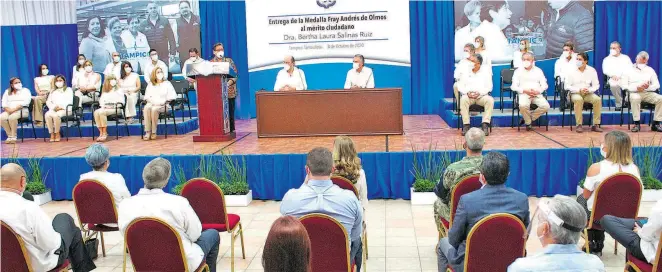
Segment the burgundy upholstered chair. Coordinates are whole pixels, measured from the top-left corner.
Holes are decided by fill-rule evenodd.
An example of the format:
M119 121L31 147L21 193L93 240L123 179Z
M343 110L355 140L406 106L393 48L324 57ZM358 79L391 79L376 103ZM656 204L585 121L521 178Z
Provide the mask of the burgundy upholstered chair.
M350 180L344 177L340 176L331 176L331 180L334 184L343 189L352 191L358 199L360 198L358 190ZM365 259L367 260L369 255L368 248L368 237L367 226L364 219L363 231L362 234L363 251L365 254ZM364 216L365 218L365 213Z
M638 213L643 187L638 178L628 173L621 172L608 177L600 183L594 192L594 201L590 218L587 226L582 233L582 238L587 239L589 229L599 230L603 230L599 223L604 215L610 215L623 218L636 218ZM617 254L617 243L615 240L614 254ZM587 253L590 253L590 247L586 245L585 249Z
M303 216L299 219L307 230L311 243L311 262L312 272L342 271L346 271L350 272L354 270L350 260L350 247L348 234L344 227L333 217L319 213L314 213Z
M0 247L0 271L25 272L30 272L34 271L31 266L30 257L28 253L23 240L19 235L15 233L13 229L4 222L1 222L0 239L1 244ZM62 271L66 272L68 270L69 260L67 259L63 264L48 272Z
M451 192L450 207L450 218L439 217L442 224L442 232L439 233L439 238L445 237L447 235L448 231L452 225L453 219L456 212L459 201L462 195L478 190L483 186L479 180L479 174L475 175L467 176L459 182L453 188Z
M103 232L120 231L117 226L118 215L111 191L103 184L95 180L82 180L74 186L72 195L81 229L85 234L83 238L87 240L94 236L100 234L101 238L102 254L105 258L105 246ZM115 226L106 226L109 224L115 224Z
M234 251L235 239L240 235L242 250L242 258L245 259L245 253L243 233L243 229L240 220L240 216L236 214L229 214L226 210L226 206L224 198L224 194L219 186L215 183L207 179L201 178L195 178L188 181L183 187L180 194L187 199L201 221L203 230L210 229L214 229L220 232L228 232L231 236L231 243L230 247L231 257L231 271L234 271Z
M526 228L520 219L513 215L502 213L498 213L487 216L479 221L469 232L466 242L464 265L464 272L493 271L506 271L508 266L513 263L516 259L524 256L525 252L526 242L524 237L526 233ZM453 271L450 265L446 271Z
M123 267L126 270L126 263L127 251L130 256L135 271L162 271L166 272L189 271L186 256L182 244L182 240L176 230L162 220L155 218L142 217L133 220L127 227L124 234L125 244ZM203 257L202 262L195 271L204 271L209 269Z
M638 272L662 272L662 246L658 246L657 252L653 264L648 263L644 260L637 259L628 252L626 256L627 263L626 264L625 271L628 271L628 267L632 268ZM662 245L662 236L661 238L658 245Z

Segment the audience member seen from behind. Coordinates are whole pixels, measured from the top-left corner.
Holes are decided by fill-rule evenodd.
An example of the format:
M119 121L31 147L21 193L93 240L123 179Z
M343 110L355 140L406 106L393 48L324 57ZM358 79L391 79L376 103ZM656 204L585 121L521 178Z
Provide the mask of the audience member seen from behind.
M611 131L605 135L603 144L600 147L600 153L605 159L593 164L589 167L583 187L583 193L577 197L577 201L585 207L589 220L594 204L594 192L602 182L612 175L622 172L633 175L641 181L639 169L634 163L632 153L632 143L629 135L621 131ZM604 230L588 230L588 239L590 252L601 256L604 243Z
M37 125L41 125L43 121L43 111L42 113L43 106L46 101L48 96L53 89L53 82L54 76L49 73L48 65L44 64L40 64L38 68L38 76L34 78L34 84L35 88L36 96L34 96L34 106L32 112L32 118L36 126Z
M21 196L25 190L27 183L25 170L17 164L7 163L0 170L1 179L0 188L0 208L0 220L11 228L22 238L31 267L33 271L49 271L63 264L68 259L74 272L90 271L96 269L95 265L85 249L80 229L76 226L72 217L65 213L57 214L53 220L34 202L25 199Z
M450 204L451 194L455 186L466 177L480 173L479 168L483 160L482 152L485 142L485 135L481 129L471 127L465 135L465 142L463 146L467 154L462 160L451 164L444 170L442 181L438 183L435 188L435 193L438 197L434 204L434 218L439 232L441 233L441 217L450 222Z
M510 173L508 160L505 155L495 152L490 152L484 156L480 168L480 181L484 185L482 189L464 195L460 198L452 226L448 233L448 237L442 238L439 242L437 250L438 264L439 271L445 271L449 263L454 271L463 271L466 240L470 231L476 223L485 217L497 213L505 213L514 215L520 219L525 226L529 226L529 209L528 196L514 189L505 187L505 183Z
M145 133L144 140L154 140L157 136L157 129L159 118L159 114L166 112L166 108L169 102L176 99L177 95L172 84L165 79L166 73L161 67L157 67L151 72L150 80L151 84L148 85L145 93L144 100L147 102L144 107L143 111L145 123Z
M660 238L662 234L662 198L656 202L651 211L648 219L634 221L634 219L626 218L620 218L606 214L600 221L601 225L607 233L627 249L628 252L637 259L653 264L660 246Z
M310 264L311 260L311 243L307 231L301 222L296 218L292 216L282 216L273 223L265 242L262 258L262 263L265 272L311 272Z
M61 118L68 114L72 114L74 91L69 87L67 87L65 77L62 75L56 75L54 82L54 90L50 93L46 102L48 109L45 115L45 121L50 137L50 142L58 142L61 140L60 129L62 119Z
M85 159L88 165L92 167L92 171L85 173L80 176L80 181L85 180L95 180L106 186L112 194L116 207L119 208L119 204L125 199L132 197L127 187L125 180L121 174L107 172L110 165L110 153L108 148L102 144L96 143L88 147L85 154Z
M3 112L0 115L0 122L2 127L7 135L5 143L10 144L16 143L17 137L18 119L22 117L26 119L29 115L28 109L24 107L29 106L31 99L31 92L26 88L24 88L20 79L16 77L12 77L9 81L9 88L3 93L1 103Z
M100 135L97 139L98 142L102 142L106 140L108 136L107 123L108 116L117 114L118 115L123 115L123 111L121 108L125 101L124 96L119 86L118 79L112 74L105 77L100 99L99 100L99 109L94 111L94 118L99 130Z
M557 195L553 198L548 200L541 200L537 208L537 216L531 219L537 222L535 229L535 236L529 235L529 238L538 238L543 247L539 253L520 258L508 267L508 272L541 271L605 271L604 263L596 256L584 253L577 246L581 233L587 222L586 214L582 206L573 199L565 196Z
M169 194L163 191L167 184L171 174L171 164L167 159L157 158L148 163L145 167L142 174L145 185L136 195L122 201L119 208L119 216L118 220L120 231L124 234L128 226L133 220L142 217L150 217L160 219L176 230L182 240L181 244L186 258L189 271L195 271L204 259L211 272L215 272L220 240L218 231L211 229L203 231L201 223L197 215L186 199L180 196Z
M334 167L333 175L341 176L351 181L359 192L359 196L358 196L364 211L368 204L366 175L364 170L362 169L361 160L358 156L354 143L350 137L346 136L337 136L334 141L333 155Z
M354 193L334 185L330 179L333 168L333 159L332 154L327 148L317 147L310 151L307 156L306 167L305 167L308 178L300 188L296 189L290 189L283 198L280 209L282 215L293 215L298 218L311 213L320 213L328 215L332 217L341 223L347 232L350 240L350 260L354 262L357 266L357 272L360 271L362 260L362 242L361 238L362 228L363 212L360 203Z

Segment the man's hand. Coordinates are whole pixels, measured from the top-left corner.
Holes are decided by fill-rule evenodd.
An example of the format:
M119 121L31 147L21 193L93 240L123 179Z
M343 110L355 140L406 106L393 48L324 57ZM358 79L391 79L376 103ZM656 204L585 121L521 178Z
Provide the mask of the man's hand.
M481 95L477 92L469 92L468 95L469 98L474 99L476 99Z
M640 228L636 222L635 223L633 230L636 234L637 233L640 231Z
M349 88L352 89L359 89L360 87L356 85L353 85Z
M637 86L637 90L638 92L642 92L647 88L643 87L645 86L645 84L640 86L638 88Z
M195 80L192 78L187 77L186 79L189 83L193 83Z
M63 109L59 106L54 106L56 107L52 110L57 111L61 110Z

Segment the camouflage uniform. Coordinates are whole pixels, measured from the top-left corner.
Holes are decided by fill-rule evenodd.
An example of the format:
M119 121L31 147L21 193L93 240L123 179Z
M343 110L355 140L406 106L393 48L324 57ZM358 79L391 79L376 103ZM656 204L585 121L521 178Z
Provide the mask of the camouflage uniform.
M449 219L450 215L450 201L452 188L460 181L464 178L471 175L480 173L478 169L482 161L482 155L478 156L465 157L460 161L450 164L444 172L442 181L445 189L447 189L447 193L444 198L445 199L439 198L434 202L434 217L438 231L442 230L440 216Z

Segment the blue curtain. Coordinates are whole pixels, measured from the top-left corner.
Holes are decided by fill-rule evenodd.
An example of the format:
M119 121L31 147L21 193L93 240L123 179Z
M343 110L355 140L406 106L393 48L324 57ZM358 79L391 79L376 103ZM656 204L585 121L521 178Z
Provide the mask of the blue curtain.
M40 25L18 26L1 26L2 53L0 73L0 85L3 93L9 86L9 78L14 77L19 77L23 83L23 86L35 93L33 80L37 75L38 65L44 63L49 66L50 74L63 74L67 79L68 85L71 85L72 68L75 63L78 52L77 33L77 27L74 23L65 25Z
M439 109L439 102L443 97L452 95L452 87L453 81L452 76L454 65L454 54L452 48L454 41L454 16L453 1L410 1L411 76L412 80L411 85L411 114L437 114Z
M255 90L251 90L248 84L248 67L246 25L246 9L244 1L200 1L200 7L202 51L201 53L203 58L208 59L212 59L213 44L220 42L224 44L225 54L234 60L239 73L238 88L238 94L236 102L236 118L241 119L250 119L251 116L250 109L251 102L254 100Z
M634 63L637 52L646 51L650 54L649 64L657 73L659 78L662 71L662 50L660 46L660 42L662 38L662 2L656 1L595 1L595 54L597 67L601 67L601 60L605 58L609 53L609 44L613 41L619 41L622 45L623 53L628 55ZM602 70L598 69L600 78L602 78Z

